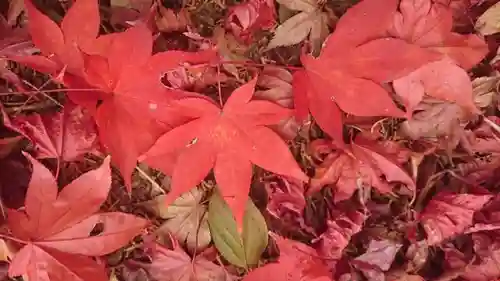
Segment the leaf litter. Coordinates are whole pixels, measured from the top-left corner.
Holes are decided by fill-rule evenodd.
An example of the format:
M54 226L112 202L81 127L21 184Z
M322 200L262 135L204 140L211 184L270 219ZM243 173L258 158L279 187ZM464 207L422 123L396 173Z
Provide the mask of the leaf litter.
M2 205L1 280L121 281L140 280L247 280L341 280L488 281L500 278L498 256L500 252L498 201L500 154L498 4L493 1L370 0L352 1L328 0L166 1L137 0L9 1L0 4L0 98L2 114L0 132L0 196Z

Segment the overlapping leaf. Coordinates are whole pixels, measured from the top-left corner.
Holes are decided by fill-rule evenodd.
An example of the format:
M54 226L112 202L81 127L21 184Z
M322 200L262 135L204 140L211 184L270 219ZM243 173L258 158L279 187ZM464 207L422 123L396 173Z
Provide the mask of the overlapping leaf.
M33 172L26 197L24 210L8 210L8 224L13 234L20 240L24 240L26 244L15 256L9 269L9 276L17 276L26 274L30 280L77 280L86 281L95 280L102 281L107 280L104 268L89 257L104 255L117 250L138 234L148 225L148 221L129 214L117 212L103 213L96 213L107 197L111 183L111 179L109 163L110 159L106 158L102 166L81 176L69 184L59 194L54 176L41 164L27 155L33 166ZM90 235L98 223L104 227L101 232L96 235ZM36 265L41 263L47 264L43 269Z
M42 52L43 56L29 56L19 55L9 56L10 59L33 68L38 71L52 75L62 83L71 88L85 89L90 88L84 78L84 58L82 50L89 51L96 47L93 43L99 32L100 20L99 16L98 1L80 0L76 1L68 11L62 21L60 27L48 17L39 11L35 6L31 0L26 0L25 3L29 19L28 27L34 44ZM88 91L74 91L69 95L72 100L78 104L92 109L96 103L94 100L100 97L99 93Z
M395 15L393 24L388 32L393 36L403 39L410 43L415 44L424 48L442 53L447 59L425 65L409 75L394 81L395 92L402 98L410 116L417 104L422 100L424 93L435 98L455 102L471 112L478 112L473 102L472 87L467 72L463 69L469 69L478 63L486 54L488 50L486 44L478 37L474 35L462 35L452 32L452 14L444 5L434 4L429 0L403 0L400 5L401 12Z
M254 91L256 78L234 91L222 110L213 103L204 99L194 98L186 98L174 103L186 113L197 118L166 133L141 157L148 165L159 169L172 176L172 190L168 195L167 203L170 203L181 194L188 191L203 180L213 167L216 180L220 188L222 195L228 203L238 223L241 227L245 203L247 199L252 175L252 163L273 172L294 177L306 181L307 177L300 169L285 144L278 135L266 126L276 124L290 115L290 111L271 102L265 101L251 101Z
M405 114L394 104L389 94L379 83L388 82L408 74L425 64L439 59L440 55L434 52L427 51L415 45L408 44L402 40L391 38L381 38L391 21L397 8L397 1L392 0L382 1L364 0L349 10L339 21L334 32L327 40L319 57L315 58L304 55L301 60L306 70L305 74L299 76L307 90L297 91L296 95L302 95L296 99L302 102L296 105L302 113L308 107L319 126L333 138L338 138L341 133L339 111L338 106L344 112L359 116L387 116L400 117ZM324 114L329 114L332 118L325 118ZM330 119L336 120L330 123ZM362 99L363 103L358 102Z
M60 27L48 17L39 11L35 6L31 0L27 0L25 3L29 19L29 25L28 25L33 42L41 51L44 56L51 57L49 61L41 57L23 57L17 58L20 62L24 62L38 70L47 70L53 74L66 68L69 73L77 75L82 73L84 67L83 56L78 48L84 48L91 47L91 42L98 36L100 22L98 6L98 1L79 0L68 10L62 22ZM39 68L40 64L47 66L47 69Z
M113 34L100 37L96 43L102 47L96 54L88 56L86 60L86 72L89 82L103 92L102 104L98 108L95 115L101 141L107 148L124 177L127 188L131 188L130 177L135 166L137 157L146 151L167 128L171 123L176 124L175 118L166 120L162 125L155 119L155 114L168 106L170 100L184 95L178 91L168 91L160 82L161 74L179 66L181 62L193 62L207 61L213 58L214 53L210 51L198 53L193 53L174 51L159 53L152 56L153 39L150 31L143 25L137 25L118 35Z

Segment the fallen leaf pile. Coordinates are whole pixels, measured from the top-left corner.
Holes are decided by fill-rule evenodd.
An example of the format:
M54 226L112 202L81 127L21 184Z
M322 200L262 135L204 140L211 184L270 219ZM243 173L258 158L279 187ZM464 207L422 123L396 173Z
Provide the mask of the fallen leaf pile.
M0 3L0 222L0 280L45 281L263 281L494 281L500 279L500 63L500 5L494 0L265 0L219 1L85 0L59 1L11 0Z

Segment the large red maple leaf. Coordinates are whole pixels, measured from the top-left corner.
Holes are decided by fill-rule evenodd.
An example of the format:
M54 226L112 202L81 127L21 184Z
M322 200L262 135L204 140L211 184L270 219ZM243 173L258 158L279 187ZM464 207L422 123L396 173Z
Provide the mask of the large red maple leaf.
M107 148L124 177L126 185L129 190L131 186L130 178L136 163L137 157L146 151L167 128L175 121L171 118L162 123L157 121L155 115L169 107L170 100L182 97L187 94L172 89L168 90L161 82L162 74L179 66L185 62L195 63L208 61L215 58L215 52L209 51L195 53L176 51L163 52L152 55L153 41L152 34L146 26L138 25L123 32L99 37L95 44L94 53L86 56L86 75L88 82L102 92L102 102L95 113L95 117L101 141Z
M335 31L326 41L319 57L315 59L309 55L302 55L301 60L305 68L305 73L300 75L304 85L309 85L295 92L298 110L305 112L309 109L321 128L331 136L335 138L341 135L341 119L339 107L344 112L358 116L386 116L401 117L405 115L393 102L389 94L380 84L388 82L405 75L425 64L440 59L440 55L411 44L399 39L389 38L382 38L396 11L398 0L364 0L347 11L338 22Z
M148 224L147 220L128 214L119 212L97 213L101 205L106 200L111 184L111 173L109 165L110 158L106 158L102 166L81 176L66 186L59 193L56 181L48 169L34 159L27 155L33 167L33 171L26 197L24 209L16 210L8 209L8 224L15 237L26 242L25 246L15 255L9 269L9 275L13 277L26 274L30 280L77 281L104 281L108 279L102 266L94 261L91 257L108 254L120 248L141 232ZM98 223L103 225L103 231L97 235L90 235Z
M290 116L290 110L268 101L260 100L251 101L256 83L255 79L234 91L222 110L212 102L198 98L186 98L175 102L177 106L199 117L164 134L142 158L148 164L172 176L172 189L167 198L168 204L181 194L190 190L204 179L213 167L216 180L223 196L228 203L239 225L241 225L250 186L252 174L252 163L265 169L283 175L287 175L305 181L309 179L298 166L284 141L266 125L273 125Z

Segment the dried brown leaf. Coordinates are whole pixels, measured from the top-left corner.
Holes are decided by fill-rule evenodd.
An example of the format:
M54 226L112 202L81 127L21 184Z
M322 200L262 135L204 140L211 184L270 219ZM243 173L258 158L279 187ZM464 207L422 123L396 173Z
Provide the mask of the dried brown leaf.
M500 80L500 76L491 76L489 77L480 77L476 78L472 81L474 100L477 107L484 108L490 106L498 96L497 88L499 84Z
M242 44L237 41L234 35L226 33L224 29L220 28L216 28L214 31L214 35L212 39L214 43L218 48L218 52L223 60L230 61L245 61L249 59L245 55L247 48ZM228 63L222 64L223 68L234 76L238 78L238 69L236 65Z
M9 245L4 239L0 239L0 261L7 262L13 257L13 249Z
M206 217L207 206L200 203L204 195L199 189L194 189L189 192L185 193L170 205L165 205L165 199L166 195L161 195L156 197L152 200L142 204L158 216L166 220L157 231L161 234L166 232L171 234L180 242L186 245L188 249L192 252L206 248L211 241L211 235L208 227L207 216Z
M17 19L22 12L23 12L25 8L23 0L9 0L9 9L7 15L7 19L8 25L13 26L16 24Z
M267 50L282 46L289 46L297 44L303 41L309 36L309 40L312 46L312 52L316 54L321 50L321 45L328 35L328 15L318 9L308 12L301 12L293 16L277 27L273 37L266 49Z
M159 13L155 19L156 21L156 25L159 31L164 32L182 31L186 29L189 24L190 26L190 20L189 15L187 11L183 9L177 13L170 9L165 8L161 5Z
M494 5L481 15L476 22L475 27L477 31L483 35L491 35L500 32L500 2Z
M454 103L443 102L431 99L425 99L417 108L418 112L413 115L413 118L402 123L399 132L405 137L415 140L423 138L438 141L443 148L453 148L457 145L460 138L463 133L464 126L463 122L466 118L464 111L460 106Z
M268 50L281 46L289 46L297 44L304 40L308 36L312 29L318 16L318 12L314 11L309 13L305 12L301 12L290 18L282 24L278 26L276 30L273 38L267 47L267 51Z

